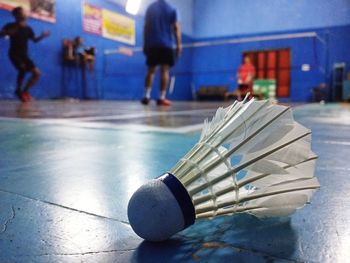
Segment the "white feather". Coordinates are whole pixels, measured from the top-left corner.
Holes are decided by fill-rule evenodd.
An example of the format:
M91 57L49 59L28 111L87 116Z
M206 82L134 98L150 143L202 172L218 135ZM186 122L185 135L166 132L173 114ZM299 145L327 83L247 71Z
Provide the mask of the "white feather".
M261 217L289 215L309 202L314 191L320 187L319 183L314 176L315 164L317 156L311 151L311 131L293 120L292 110L284 106L274 105L267 101L257 101L252 100L246 103L236 103L230 107L218 109L211 122L206 119L199 143L171 170L179 179L187 189L193 200L198 218L206 218L218 215L246 212ZM239 160L231 164L230 159ZM223 147L230 144L229 148ZM239 173L240 179L236 178Z

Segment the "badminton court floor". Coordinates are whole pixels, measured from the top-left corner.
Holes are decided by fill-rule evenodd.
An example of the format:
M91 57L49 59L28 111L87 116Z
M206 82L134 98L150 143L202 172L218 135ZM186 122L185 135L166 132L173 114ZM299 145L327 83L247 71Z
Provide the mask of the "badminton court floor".
M128 199L139 186L148 180L159 176L173 166L191 147L199 137L199 130L204 119L213 115L219 103L176 103L172 108L143 107L137 103L111 102L46 101L23 104L12 101L1 101L0 109L0 262L183 262L349 262L350 258L350 106L338 104L320 105L316 104L302 105L294 107L296 120L313 130L313 149L319 156L316 174L322 187L314 196L312 203L288 218L260 220L248 215L239 215L219 218L209 221L199 221L195 225L175 236L169 241L157 244L144 242L133 233L127 221L126 210Z

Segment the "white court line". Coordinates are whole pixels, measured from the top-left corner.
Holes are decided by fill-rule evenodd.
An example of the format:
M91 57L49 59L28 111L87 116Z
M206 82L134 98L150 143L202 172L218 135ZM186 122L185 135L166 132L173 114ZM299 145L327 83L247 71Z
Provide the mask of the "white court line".
M117 124L119 125L108 123L86 123L78 122L76 123L71 123L67 125L80 128L102 129L125 130L140 132L156 132L176 134L186 134L200 131L202 129L203 125L204 124L197 124L185 126L177 127L167 127L151 126L139 124Z
M327 171L350 171L350 168L336 167L329 167L331 168L325 167L317 167L316 170Z
M75 122L70 120L62 119L26 119L14 118L0 117L0 121L26 122L31 123L50 125L62 125L72 127L80 128L101 129L125 130L129 130L141 132L157 132L179 134L183 134L195 132L202 130L203 124L197 124L178 127L167 127L151 126L139 124L119 124L107 123L85 122Z
M24 121L46 122L50 123L55 121L65 123L69 122L82 121L92 121L115 120L125 120L130 119L150 117L165 116L176 116L189 114L208 113L214 112L218 109L208 109L188 110L184 111L162 112L158 112L152 111L144 113L127 114L117 115L99 116L89 117L67 118L29 118L6 117L0 117L0 120L9 121L21 120ZM204 120L206 118L203 118L203 122Z
M315 141L315 143L321 143L335 145L341 145L350 146L350 142L344 141Z
M206 109L190 110L182 111L164 112L160 112L152 111L148 112L131 114L119 115L100 116L88 117L70 118L66 120L83 121L90 121L111 120L120 120L131 119L148 117L165 116L174 116L190 114L205 113L209 112L208 113L214 112L218 109L215 108L211 109Z
M331 124L346 126L349 126L350 124L350 117L348 116L344 116L344 115L340 117L332 115L327 115L329 116L324 116L323 118L319 117L310 117L307 119L311 122L330 125ZM345 113L348 114L348 112Z
M46 119L27 118L25 119L21 118L7 117L0 117L0 120L7 121L27 122L40 124L53 125L63 125L73 127L85 128L104 129L126 130L130 130L142 132L154 132L173 133L184 134L198 131L202 129L203 125L202 123L199 124L189 125L178 127L165 127L153 126L138 124L121 124L105 123L101 122L97 123L92 121L115 120L126 120L130 119L151 117L162 116L179 116L189 114L205 113L207 112L209 113L214 111L217 109L206 109L200 110L173 111L175 112L148 112L140 114L115 115L109 116L85 117L81 118L53 119L52 118Z

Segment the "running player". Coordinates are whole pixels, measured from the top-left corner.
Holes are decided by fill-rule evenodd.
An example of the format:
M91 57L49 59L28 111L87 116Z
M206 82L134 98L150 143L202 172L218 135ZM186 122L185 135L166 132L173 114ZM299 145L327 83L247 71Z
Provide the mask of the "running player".
M21 7L17 7L13 9L12 14L15 19L15 22L6 24L0 32L0 37L9 36L10 40L9 57L12 63L18 72L16 89L15 93L18 98L24 102L31 101L31 96L29 93L29 89L34 86L40 77L40 72L28 55L28 41L31 40L36 43L49 36L50 33L47 31L42 32L41 36L35 36L35 35L31 27L27 25L27 20L28 16L25 10ZM25 85L23 86L24 81L26 73L31 72L31 77Z

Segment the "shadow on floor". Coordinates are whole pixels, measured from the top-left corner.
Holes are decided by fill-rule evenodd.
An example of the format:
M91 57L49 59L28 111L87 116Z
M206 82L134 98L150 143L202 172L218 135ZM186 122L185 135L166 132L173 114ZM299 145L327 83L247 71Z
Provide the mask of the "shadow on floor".
M155 262L277 262L288 262L295 250L297 238L295 233L290 223L289 219L276 219L260 220L249 215L239 215L235 216L219 218L214 220L206 221L200 221L190 228L166 242L159 243L145 242L141 243L133 256L133 261L142 263Z

